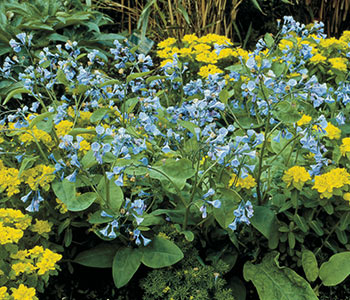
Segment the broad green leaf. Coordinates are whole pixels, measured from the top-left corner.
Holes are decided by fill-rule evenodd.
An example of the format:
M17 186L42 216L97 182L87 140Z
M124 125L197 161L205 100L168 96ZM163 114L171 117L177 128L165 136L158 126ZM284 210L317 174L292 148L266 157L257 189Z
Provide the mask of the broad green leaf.
M113 279L115 284L117 288L120 288L128 283L133 276L135 274L141 263L142 255L142 251L139 250L139 248L122 248L117 251L113 260L112 271Z
M345 280L350 273L350 252L344 252L338 253L333 255L329 260L321 265L319 275L322 281L322 284L326 286L335 286Z
M235 276L228 280L228 286L231 290L235 300L246 300L246 289L244 284L239 277Z
M98 109L92 114L90 118L90 122L94 123L97 122L101 121L105 116L107 113L111 111L111 109L109 108L101 108L99 109Z
M133 80L137 78L143 78L148 75L152 73L154 71L152 70L150 71L138 73L133 73L129 75L126 79L127 84L128 83Z
M65 202L63 201L66 205L68 210L73 211L82 211L86 209L96 200L97 196L95 192L88 192L81 195L80 195L74 199L70 199L70 200Z
M83 157L81 162L84 168L87 169L88 169L94 165L98 163L97 162L94 156L94 154L92 150L89 150Z
M66 86L70 85L69 84L69 81L68 81L64 72L62 69L59 69L57 72L56 78L58 82L65 85Z
M24 88L18 88L14 90L9 93L3 102L3 106L4 105L12 98L16 95L24 93L29 94L27 93L31 93L30 91Z
M31 129L40 122L44 120L44 119L49 117L53 115L55 113L51 112L48 112L41 114L37 116L33 119L31 120L29 125L28 128L29 129Z
M274 42L274 40L271 34L270 33L266 33L264 37L264 40L268 48L271 48L273 46Z
M52 183L52 187L55 194L57 198L66 204L72 201L75 201L76 197L76 192L75 183L71 182L66 179L62 180L64 181L56 181Z
M317 279L319 274L319 270L317 260L313 252L309 250L303 250L302 253L302 266L305 274L308 281L312 282L316 280Z
M21 161L21 166L19 170L18 176L17 177L19 178L23 172L25 170L31 167L37 159L40 156L35 156L33 157L28 157L24 158L22 162Z
M275 214L270 208L263 206L254 206L254 214L252 218L250 219L252 226L258 230L261 233L268 239L272 235L274 231L278 231L278 227L276 218Z
M94 134L92 135L96 134L96 130L92 129L84 128L75 128L71 130L68 134L74 136L78 135L82 135L84 138L84 134Z
M107 244L100 244L100 245L85 251L79 253L73 261L77 263L88 267L103 268L111 268L113 263L113 260L117 250L117 247Z
M235 191L230 189L220 189L219 192L218 198L220 199L221 203L221 204L220 208L218 208L214 209L214 216L216 220L222 228L226 229L234 220L234 216L233 212L241 201L242 199L240 195Z
M173 265L174 264L181 260L184 256L180 248L176 244L169 240L159 237L155 237L152 241L147 247L143 248L143 252L142 263L147 266L153 268L161 268Z
M196 137L195 127L196 128L198 128L198 126L193 123L189 121L178 120L177 123L188 130Z
M180 190L184 187L187 179L192 177L195 173L195 171L192 167L191 161L187 159L182 159L178 160L168 159L164 165L158 166L152 166L152 169L149 170L150 178L157 179L164 182L170 182L170 179Z
M259 299L262 300L318 300L318 299L308 282L294 271L287 267L279 267L278 260L279 255L277 252L273 252L266 255L260 264L254 265L250 262L245 263L243 270L243 275L246 281L251 280L258 291Z
M124 200L124 196L123 192L121 188L115 184L113 180L108 180L109 190L109 203L107 203L107 189L106 186L105 178L103 177L100 182L97 188L97 189L102 196L104 201L108 206L109 208L115 212L119 212Z

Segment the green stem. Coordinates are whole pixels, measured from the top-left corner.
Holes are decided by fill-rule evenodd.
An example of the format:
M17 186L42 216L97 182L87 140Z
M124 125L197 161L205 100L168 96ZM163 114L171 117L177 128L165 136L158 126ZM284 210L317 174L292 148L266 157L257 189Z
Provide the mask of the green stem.
M340 223L340 219L332 228L328 235L327 236L325 240L324 238L322 245L319 247L315 253L315 257L317 255L324 246L327 241L328 243L328 240L334 232L338 227Z

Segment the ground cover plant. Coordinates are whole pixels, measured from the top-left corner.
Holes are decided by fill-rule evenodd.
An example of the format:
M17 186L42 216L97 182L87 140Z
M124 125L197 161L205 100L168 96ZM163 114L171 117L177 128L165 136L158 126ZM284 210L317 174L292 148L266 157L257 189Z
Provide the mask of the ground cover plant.
M141 268L150 272L140 283L146 299L158 299L160 294L171 299L201 299L209 294L214 299L246 299L245 284L253 283L261 300L282 299L318 299L320 289L342 283L350 273L348 236L350 211L349 137L349 100L348 65L350 32L346 32L338 39L325 37L321 23L304 26L285 16L277 36L267 34L258 42L255 50L250 52L234 47L228 38L214 34L203 36L187 35L180 41L170 38L158 44L157 56L162 62L154 66L151 56L140 53L126 41L115 41L107 56L97 50L86 52L75 42L68 42L53 49L45 48L34 57L30 66L22 65L31 46L30 36L20 32L11 44L16 55L7 57L1 69L4 80L11 81L21 86L7 95L2 104L0 127L1 162L0 166L1 208L5 211L20 210L31 218L48 221L41 233L54 233L49 240L42 241L53 257L49 270L53 274L61 252L69 269L74 273L74 263L97 268L110 268L115 286L119 289L126 286ZM14 288L19 287L27 299L34 299L44 290L44 282L31 280L39 266L29 267L29 254L21 265L11 259L18 259L17 251L30 253L34 242L24 239L20 249L15 246L19 238L1 242L1 255L11 257L0 268L4 273L10 269L22 276L2 284L0 296L6 299L18 299ZM174 273L173 269L202 278L209 290L195 294L196 280ZM185 287L178 292L175 286L151 284L166 275L170 274ZM12 230L11 215L2 220L0 215L1 230ZM15 108L6 108L19 93L23 101ZM192 270L180 263L185 259L194 265ZM195 257L184 256L192 246Z

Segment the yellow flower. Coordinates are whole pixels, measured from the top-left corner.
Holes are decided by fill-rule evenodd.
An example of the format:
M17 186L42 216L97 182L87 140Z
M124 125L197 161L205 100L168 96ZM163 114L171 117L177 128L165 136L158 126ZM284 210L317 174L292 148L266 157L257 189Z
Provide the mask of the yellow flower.
M233 173L229 182L229 187L231 187L235 182L235 186L239 188L251 189L252 188L255 186L256 186L256 182L254 178L249 174L244 178L241 178L241 177L237 179L237 175Z
M10 299L9 296L9 294L7 292L7 287L3 286L1 287L0 288L0 300L3 300Z
M49 233L51 231L52 223L49 222L45 220L40 220L36 219L36 223L33 225L32 226L31 230L32 232L36 232L40 235L47 233Z
M16 252L18 253L12 254L14 253L10 254L10 256L13 260L14 259L20 260L24 260L29 254L28 250L24 249L26 250L20 250Z
M39 259L36 265L38 268L38 275L42 275L51 270L55 270L56 266L55 267L56 262L60 260L62 257L62 255L55 253L48 249L45 249L45 251L41 257Z
M347 64L346 66L347 59L345 58L340 57L336 57L334 58L330 58L327 60L331 63L331 67L340 71L345 72L347 71Z
M36 292L34 288L29 288L22 284L20 284L20 285L17 289L15 288L11 288L12 292L12 296L14 300L33 300L38 298L35 296L35 292Z
M343 138L342 141L342 145L340 145L340 151L344 157L348 151L349 153L350 151L350 139L348 136L347 138Z
M314 64L316 64L326 62L327 58L319 53L318 53L314 55L310 58L310 60L309 61Z
M297 123L298 126L300 126L308 124L312 119L312 117L308 115L305 115L305 113Z
M198 62L202 62L210 64L214 64L218 62L218 57L215 51L203 51L196 55L196 59Z
M195 34L191 34L189 35L185 35L182 40L183 42L187 42L187 43L191 44L198 40L198 38Z
M44 248L41 246L35 246L35 247L29 250L28 251L29 254L31 258L36 258L40 256L44 253Z
M30 274L34 272L36 269L37 268L30 263L28 262L20 262L12 265L12 269L15 273L16 276L18 276L22 273Z
M208 64L210 65L202 66L200 69L198 73L201 76L206 78L211 74L223 73L223 71L215 66L216 65Z
M169 38L159 43L158 44L158 48L166 48L171 46L175 44L176 43L176 39L174 38Z
M345 200L350 202L350 193L344 193L343 198Z
M326 128L325 127L326 135L329 139L339 139L341 136L341 130L333 125L329 122L328 123L328 124Z
M287 185L288 188L291 184L300 191L304 184L304 183L311 179L311 177L304 167L296 166L294 166L284 172L282 179Z
M333 194L333 190L341 188L346 185L350 184L350 175L345 169L341 168L336 168L327 173L321 175L315 176L315 180L314 185L311 189L315 189L321 194L320 197L323 198L331 198Z
M63 214L67 212L68 210L66 204L65 204L60 200L57 198L56 197L56 202L59 204L54 208L59 209L60 213Z
M80 146L79 151L83 152L85 154L89 151L91 147L89 142L85 141L87 140L83 140L80 142Z
M13 243L17 243L23 236L23 231L19 229L12 228L7 226L3 226L3 224L4 223L0 222L0 245L10 244Z
M294 49L293 48L294 45L292 41L286 39L282 39L279 44L278 46L281 51L286 50Z
M62 120L59 124L55 125L56 132L58 137L62 137L69 133L71 130L73 126L73 123L70 121L66 120Z

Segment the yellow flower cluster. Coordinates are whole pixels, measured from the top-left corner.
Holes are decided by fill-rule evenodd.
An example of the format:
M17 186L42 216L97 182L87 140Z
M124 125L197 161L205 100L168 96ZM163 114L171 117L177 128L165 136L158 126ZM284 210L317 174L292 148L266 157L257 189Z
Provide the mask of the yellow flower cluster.
M10 197L20 192L20 185L23 183L27 184L32 190L36 190L40 187L47 191L48 191L50 187L50 183L54 180L55 176L53 173L56 169L52 166L48 166L41 164L34 167L26 170L19 176L19 170L14 168L7 168L0 159L0 190L4 191L7 190L7 195Z
M37 128L35 125L34 128L30 129L25 129L23 133L23 130L18 130L19 132L19 140L25 145L27 145L34 142L42 142L50 148L53 146L53 142L51 136L46 132Z
M55 167L51 166L48 166L41 164L26 170L22 173L21 177L25 183L29 185L32 190L37 190L39 186L43 188L46 191L48 191L50 187L50 183L54 180L55 176L53 173L55 171Z
M326 135L329 139L339 139L341 136L341 130L335 126L328 122L328 124L326 128L325 127Z
M199 75L206 78L211 74L223 73L223 71L214 65L210 64L201 67L198 73Z
M227 37L215 34L211 34L201 37L200 38L193 34L189 35L185 35L182 40L183 44L180 48L176 46L176 40L173 38L169 38L157 44L159 49L157 53L162 60L161 65L162 66L169 62L172 62L173 55L176 54L180 58L186 59L190 61L199 63L200 68L199 75L203 77L208 77L209 74L222 73L224 72L214 65L225 59L237 59L242 58L245 62L248 58L248 52L240 48L232 48L232 42ZM221 45L224 47L220 50L215 49L214 45Z
M331 198L335 189L339 189L342 188L347 185L350 184L350 174L343 168L338 168L331 170L331 171L321 175L315 176L315 180L314 185L311 189L315 189L321 194L320 197L323 198Z
M12 265L13 274L15 277L21 274L32 274L36 272L40 276L46 273L51 270L56 270L56 264L63 256L54 252L49 249L45 249L41 246L35 246L34 248L27 250L21 250L16 253L11 255L11 258L19 260Z
M17 243L23 236L23 231L20 229L13 228L8 226L4 226L4 223L0 221L0 245L10 244L13 243Z
M310 123L310 122L312 119L312 117L308 115L305 115L305 113L299 121L297 121L297 125L300 126L306 125L306 124Z
M256 186L256 182L254 178L249 174L244 178L239 177L238 179L236 174L232 174L231 178L229 182L229 187L231 187L234 183L236 187L241 188L250 189Z
M10 198L13 195L17 194L20 192L19 187L22 181L18 178L19 170L14 168L8 168L4 165L2 161L0 159L0 191L4 191L7 190L7 194Z
M289 186L292 185L299 190L301 190L305 183L309 180L311 180L311 177L304 167L296 166L294 166L284 172L282 179L287 185L287 187L291 187Z
M343 156L344 156L348 153L350 153L350 138L343 138L342 141L342 145L340 145L340 151Z
M11 288L12 294L10 295L7 291L7 287L4 286L0 287L0 300L39 300L36 296L36 292L34 288L29 288L23 284L20 284L18 288Z
M278 47L281 51L287 50L300 51L303 44L312 47L311 53L313 54L309 61L312 65L322 64L326 65L332 69L337 70L343 72L347 71L348 60L346 56L350 49L349 43L350 39L350 31L345 31L342 36L338 39L333 37L329 38L321 39L314 35L310 35L309 39L303 40L299 37L295 36L292 37L296 40L296 43L291 40L289 36L280 40ZM333 73L331 69L329 73Z
M47 233L51 232L52 223L49 222L45 220L40 220L36 219L36 223L32 225L31 230L33 232L35 232L39 234L40 235L45 235Z
M59 124L55 125L56 133L58 137L62 137L66 135L72 130L73 126L73 122L72 122L68 120L62 120Z

